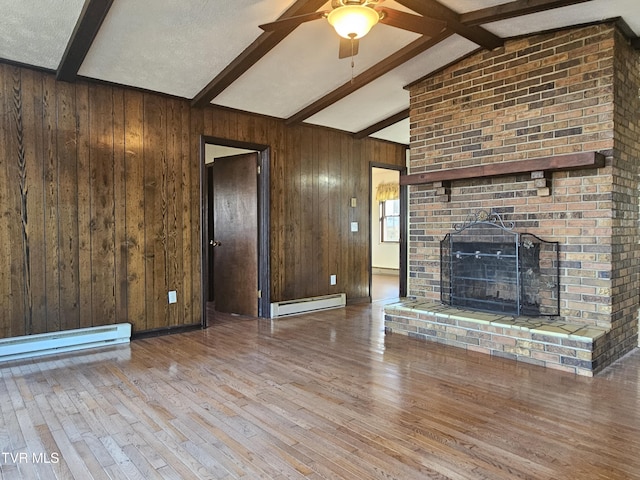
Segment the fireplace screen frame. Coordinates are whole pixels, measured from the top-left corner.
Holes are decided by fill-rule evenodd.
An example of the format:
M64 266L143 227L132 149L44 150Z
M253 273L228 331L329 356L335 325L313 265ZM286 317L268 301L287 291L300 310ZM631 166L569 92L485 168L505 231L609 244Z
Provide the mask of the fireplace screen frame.
M547 242L530 233L519 233L514 231L515 223L506 225L498 212L481 210L471 216L462 224L453 225L454 231L448 233L440 243L440 287L442 303L459 308L517 316L558 316L560 309L559 286L559 242Z

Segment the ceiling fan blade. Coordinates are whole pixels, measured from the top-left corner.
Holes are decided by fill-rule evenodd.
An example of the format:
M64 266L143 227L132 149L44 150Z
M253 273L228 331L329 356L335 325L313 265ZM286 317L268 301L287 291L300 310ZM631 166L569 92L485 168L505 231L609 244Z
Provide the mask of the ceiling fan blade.
M322 18L326 15L327 11L319 11L302 15L294 16L277 20L276 21L260 25L259 27L265 31L269 32L285 28L294 28L298 26L303 23L315 20Z
M445 29L447 25L445 21L430 18L411 14L396 10L387 8L377 8L376 10L383 14L380 22L388 25L416 33L432 37L440 33Z
M339 59L347 58L358 54L359 43L359 39L347 39L340 36Z

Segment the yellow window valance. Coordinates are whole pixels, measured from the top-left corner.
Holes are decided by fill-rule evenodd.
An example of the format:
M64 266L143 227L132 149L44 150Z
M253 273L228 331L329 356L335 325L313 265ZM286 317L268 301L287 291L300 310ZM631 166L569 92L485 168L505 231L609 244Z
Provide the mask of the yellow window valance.
M399 198L400 194L400 189L399 184L395 183L382 183L377 186L376 195L376 201L380 202L388 200L394 200Z

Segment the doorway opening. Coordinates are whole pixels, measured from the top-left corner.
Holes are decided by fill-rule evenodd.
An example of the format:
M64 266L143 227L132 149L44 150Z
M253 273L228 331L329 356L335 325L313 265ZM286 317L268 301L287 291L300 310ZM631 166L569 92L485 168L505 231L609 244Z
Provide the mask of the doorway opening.
M399 179L405 168L391 165L379 164L372 164L370 171L370 197L371 226L370 293L372 302L391 300L406 296L406 237L405 233L406 225L405 215L406 209L406 187L401 187Z
M203 136L201 140L201 161L202 289L202 303L203 327L217 313L253 317L268 317L270 298L269 240L269 146Z

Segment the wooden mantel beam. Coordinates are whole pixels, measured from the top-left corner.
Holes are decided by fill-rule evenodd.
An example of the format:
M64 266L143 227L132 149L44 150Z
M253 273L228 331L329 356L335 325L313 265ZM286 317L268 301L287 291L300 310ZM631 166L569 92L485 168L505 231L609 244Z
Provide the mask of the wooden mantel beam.
M605 165L605 156L597 152L584 152L550 157L546 157L499 163L495 163L451 169L437 170L418 174L400 175L400 185L418 185L436 182L500 176L538 171L555 171L588 168L598 168Z

